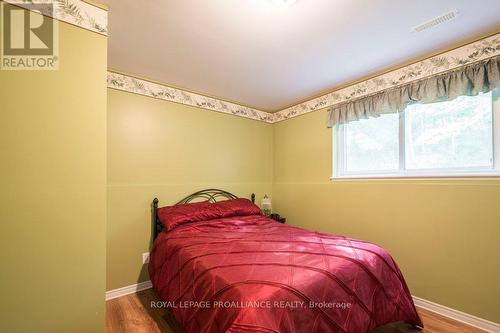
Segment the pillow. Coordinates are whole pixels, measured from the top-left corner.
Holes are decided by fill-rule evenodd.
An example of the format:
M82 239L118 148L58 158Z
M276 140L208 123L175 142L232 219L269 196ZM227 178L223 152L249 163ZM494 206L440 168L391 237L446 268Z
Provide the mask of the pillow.
M179 225L186 223L205 220L206 218L204 213L206 208L212 204L207 201L202 202L198 202L194 203L182 204L171 206L162 207L157 209L157 214L158 218L164 227L169 231Z
M262 214L260 208L247 199L241 198L213 203L206 201L158 208L157 213L159 219L163 226L169 231L182 224L228 217L252 215L258 215Z
M214 203L211 205L210 209L217 211L221 217L245 216L248 215L258 215L262 214L261 209L253 203L248 199L242 198L238 198L240 199L235 199L222 201Z

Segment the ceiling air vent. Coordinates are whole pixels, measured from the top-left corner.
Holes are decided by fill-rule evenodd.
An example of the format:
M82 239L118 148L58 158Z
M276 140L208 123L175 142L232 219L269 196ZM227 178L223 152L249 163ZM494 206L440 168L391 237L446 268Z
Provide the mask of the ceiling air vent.
M413 27L412 31L416 32L420 32L451 20L455 19L458 15L459 14L458 10L451 10L441 15L431 19L418 25Z

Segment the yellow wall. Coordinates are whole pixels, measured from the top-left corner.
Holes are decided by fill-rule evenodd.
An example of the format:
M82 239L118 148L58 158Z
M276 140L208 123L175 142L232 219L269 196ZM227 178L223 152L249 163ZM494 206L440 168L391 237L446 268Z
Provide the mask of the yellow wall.
M0 71L0 174L2 178L0 189L0 214L1 228L0 237L2 264L0 275L0 332L102 332L104 327L106 188L106 92L105 84L107 43L106 37L63 23L59 23L60 71Z
M151 230L149 205L154 197L158 197L161 205L168 205L197 190L213 187L225 189L238 195L248 197L254 191L258 200L266 193L270 194L272 189L272 125L238 117L232 116L119 91L108 89L108 213L107 236L107 291L147 280L147 269L142 264L142 253L148 251Z
M365 181L347 180L331 182L332 140L331 131L325 127L326 112L319 111L274 124L274 167L273 204L276 211L287 217L287 223L311 229L349 236L374 242L388 249L401 267L413 295L500 323L500 240L500 180L381 180Z

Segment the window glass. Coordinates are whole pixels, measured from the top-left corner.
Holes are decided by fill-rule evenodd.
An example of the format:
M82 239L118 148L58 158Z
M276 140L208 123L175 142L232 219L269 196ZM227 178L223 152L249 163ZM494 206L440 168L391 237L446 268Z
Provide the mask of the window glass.
M491 167L493 163L493 126L491 92L474 97L461 96L452 101L432 104L416 104L407 107L405 111L405 143L406 169L457 168L465 168L487 166Z
M399 145L398 141L399 135L399 118L398 114L387 114L377 118L364 119L359 121L351 122L345 126L345 164L347 172L386 170L394 170L399 168Z

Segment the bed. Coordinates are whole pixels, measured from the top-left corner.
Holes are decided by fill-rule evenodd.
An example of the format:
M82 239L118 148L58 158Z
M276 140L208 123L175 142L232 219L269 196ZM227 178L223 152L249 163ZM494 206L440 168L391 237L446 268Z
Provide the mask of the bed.
M174 226L167 231L159 216L158 199L154 199L152 206L153 236L154 242L150 257L149 273L154 289L162 301L153 305L164 307L171 316L177 331L194 332L335 332L356 333L371 332L375 327L398 321L404 321L416 327L423 327L402 274L392 257L382 248L368 242L330 234L309 231L273 221L252 208L254 197L246 203L229 192L209 189L195 193L178 202L176 206L190 208L196 216L198 209L188 204L198 200L228 206L238 201L250 207L247 215L233 209L232 215L218 208L206 216L202 214L193 221Z

